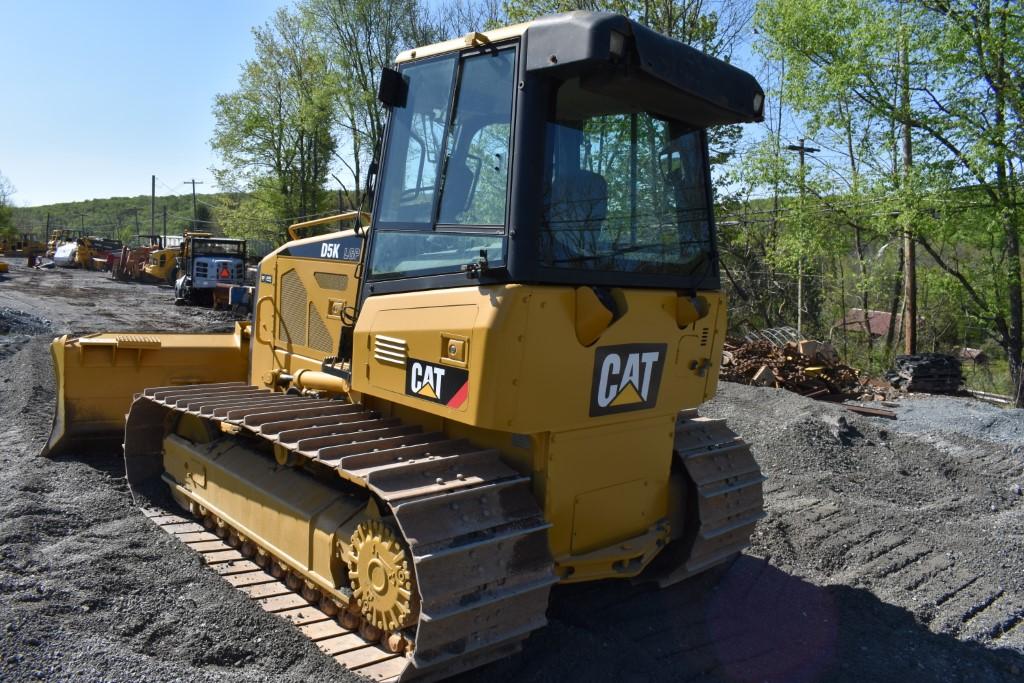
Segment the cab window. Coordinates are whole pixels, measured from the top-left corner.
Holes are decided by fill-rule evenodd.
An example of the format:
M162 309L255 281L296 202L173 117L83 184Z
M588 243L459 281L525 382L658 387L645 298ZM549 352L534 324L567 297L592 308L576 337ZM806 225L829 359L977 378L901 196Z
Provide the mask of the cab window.
M405 105L392 110L370 259L370 277L378 279L454 272L483 255L491 266L505 263L504 228L507 214L513 96L515 79L515 49L489 49L470 55L446 57L408 65L400 69L407 87Z

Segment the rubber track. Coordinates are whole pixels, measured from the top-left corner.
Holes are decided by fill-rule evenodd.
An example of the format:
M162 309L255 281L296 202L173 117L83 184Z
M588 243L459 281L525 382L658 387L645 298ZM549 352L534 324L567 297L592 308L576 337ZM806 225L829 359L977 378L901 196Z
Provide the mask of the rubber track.
M339 626L324 613L243 558L239 552L202 535L189 535L181 539L202 553L208 563L264 608L290 619L325 652L350 669L378 680L439 679L511 655L531 632L545 625L550 586L556 582L547 542L547 523L537 505L529 481L502 462L498 450L487 450L381 416L357 404L274 393L242 383L151 388L135 398L126 426L125 453L130 482L135 471L153 477L153 458L159 456L168 412L185 413L229 424L336 472L340 477L375 493L391 510L411 550L421 603L411 654L395 655ZM193 524L167 521L159 512L153 519L172 534L199 534L204 530Z

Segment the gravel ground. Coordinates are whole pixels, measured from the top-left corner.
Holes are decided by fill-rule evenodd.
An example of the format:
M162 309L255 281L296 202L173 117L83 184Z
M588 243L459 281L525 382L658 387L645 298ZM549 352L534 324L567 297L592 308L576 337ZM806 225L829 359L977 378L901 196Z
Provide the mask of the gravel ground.
M730 565L663 591L623 581L555 587L546 628L529 638L522 654L462 676L461 681L670 680L733 681L1010 681L1024 678L1024 497L1016 492L1024 480L1020 414L961 399L915 398L902 401L897 421L859 416L781 391L725 384L703 413L725 419L752 444L766 474L767 517L759 526L752 549ZM284 622L258 609L201 564L191 552L152 526L129 503L119 453L103 452L51 460L36 457L50 426L53 396L48 340L57 333L105 330L227 330L231 315L173 306L169 289L112 282L93 272L28 270L16 263L0 285L0 488L0 680L149 681L193 680L258 681L354 680Z

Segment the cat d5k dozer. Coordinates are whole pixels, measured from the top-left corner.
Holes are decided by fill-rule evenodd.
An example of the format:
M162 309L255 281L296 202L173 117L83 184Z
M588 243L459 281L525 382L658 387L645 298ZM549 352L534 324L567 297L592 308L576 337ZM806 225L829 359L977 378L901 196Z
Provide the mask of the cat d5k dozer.
M93 430L115 423L130 405L124 436L125 467L133 493L165 490L199 524L163 511L149 511L156 523L194 548L218 572L264 607L293 621L326 653L357 672L376 679L438 678L506 656L543 624L551 584L634 577L670 584L725 561L745 547L762 510L762 476L747 445L721 423L696 416L695 408L714 394L726 321L716 250L706 128L760 119L764 95L752 76L617 15L573 12L406 52L382 75L379 96L389 113L370 225L289 242L261 262L252 323L227 336L99 335L54 343L61 394L53 447L75 447L76 419L90 419ZM88 399L100 371L107 372L103 401Z

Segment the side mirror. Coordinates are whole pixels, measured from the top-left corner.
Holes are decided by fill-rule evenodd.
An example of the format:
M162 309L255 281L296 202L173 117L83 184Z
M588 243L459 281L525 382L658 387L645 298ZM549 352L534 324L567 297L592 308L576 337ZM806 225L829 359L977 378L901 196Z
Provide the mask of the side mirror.
M382 70L379 82L377 97L379 101L388 107L404 107L406 102L407 90L407 86L404 79L399 71L386 67Z

